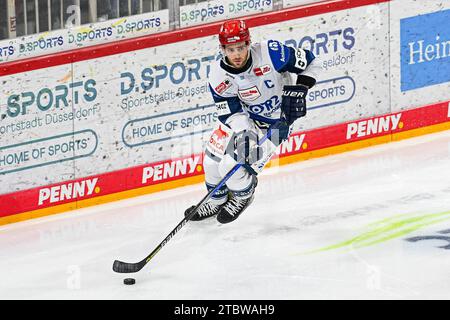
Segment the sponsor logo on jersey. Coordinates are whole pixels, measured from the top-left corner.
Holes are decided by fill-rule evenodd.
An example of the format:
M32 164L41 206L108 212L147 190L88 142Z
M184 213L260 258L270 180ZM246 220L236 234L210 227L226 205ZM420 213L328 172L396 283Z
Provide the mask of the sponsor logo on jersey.
M192 174L196 172L197 168L200 163L201 157L199 156L195 156L184 159L176 160L158 164L143 168L142 177L142 184L146 184L150 182L165 181L174 178L181 177L187 174Z
M288 49L279 43L280 42L270 40L268 43L269 50L269 54L271 59L274 64L275 69L278 70L282 67L283 64L279 63L281 62L285 63L286 61L286 52Z
M238 93L239 96L242 100L253 101L260 97L261 95L261 94L257 87L255 86L248 89L243 90L239 90Z
M213 132L213 136L216 136L219 140L229 137L229 134L225 131L223 130L221 125L218 126L220 127Z
M230 134L231 133L227 132L227 128L223 129L222 130L222 125L218 125L220 126L215 130L213 132L210 138L208 146L210 150L213 154L223 154L225 153L225 149L228 144L228 142L230 138Z
M271 67L269 65L266 65L256 68L253 70L256 76L262 76L271 72Z
M228 79L226 79L218 85L215 89L215 91L219 94L221 94L230 88L232 85L231 81Z
M55 203L66 200L77 199L92 195L94 192L98 194L99 190L96 186L99 178L94 178L76 182L68 183L56 186L45 188L39 190L38 206L45 204L50 203Z
M398 114L390 115L362 121L351 123L347 125L347 132L346 139L349 140L356 137L358 138L377 134L386 132L397 129L402 127L400 121L402 114L400 113Z
M224 101L222 102L215 103L216 109L219 115L223 115L231 113L228 103L229 102Z
M278 51L280 49L280 45L278 41L274 41L272 40L268 42L268 45L270 49L274 51Z
M282 62L286 62L285 50L281 50L281 54L280 61Z
M248 106L248 111L255 114L259 115L261 114L266 117L270 117L273 113L278 111L281 105L281 100L279 96L278 95L274 95L268 100L262 103Z
M305 70L307 66L307 62L306 53L303 49L300 48L296 50L296 66L301 69L304 70Z

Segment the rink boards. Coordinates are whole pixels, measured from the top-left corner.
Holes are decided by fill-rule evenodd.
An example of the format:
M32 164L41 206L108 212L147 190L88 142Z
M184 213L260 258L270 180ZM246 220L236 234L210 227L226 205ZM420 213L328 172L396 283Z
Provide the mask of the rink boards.
M217 114L206 83L211 64L217 57L217 33L220 22L201 26L81 49L0 64L0 180L0 224L4 224L159 191L203 181L202 154L203 145L217 121ZM434 2L425 5L412 1L406 6L393 1L337 1L293 8L247 17L254 41L275 38L288 45L309 47L322 62L323 75L308 97L308 115L295 125L295 133L280 149L280 155L271 162L273 166L346 151L450 128L449 119L450 82L449 76L450 38L443 22L450 17L450 7Z
M159 162L85 178L4 195L0 196L0 225L44 216L52 214L160 191L196 183L203 182L202 154L194 154L186 157ZM348 151L356 149L408 138L439 131L450 129L450 102L445 102L424 107L360 120L303 132L296 132L281 146L271 162L268 166L275 166Z

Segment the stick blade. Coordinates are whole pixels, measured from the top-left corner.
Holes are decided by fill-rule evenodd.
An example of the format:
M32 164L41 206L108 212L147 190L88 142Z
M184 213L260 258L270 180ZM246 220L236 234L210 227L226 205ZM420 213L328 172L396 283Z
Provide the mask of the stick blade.
M128 263L117 260L115 260L113 264L113 271L114 271L118 273L133 273L137 272L142 269L145 264L145 260L144 263L142 261L137 263Z

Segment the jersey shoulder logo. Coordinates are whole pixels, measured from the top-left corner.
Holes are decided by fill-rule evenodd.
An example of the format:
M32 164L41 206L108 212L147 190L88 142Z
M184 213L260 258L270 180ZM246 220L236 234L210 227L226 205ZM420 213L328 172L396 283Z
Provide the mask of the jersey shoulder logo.
M298 48L296 51L296 66L301 69L304 70L306 69L308 62L306 55L306 53L302 48Z
M268 42L268 47L273 51L279 51L280 49L280 43L278 41L270 40Z
M238 91L238 94L241 100L249 101L253 101L257 99L262 95L256 86L250 88Z
M221 94L230 88L232 85L231 81L228 79L226 79L218 85L215 89L215 91L219 94Z
M266 74L268 74L272 71L270 66L268 65L263 65L265 66L258 67L253 69L254 72L256 76L262 76Z
M273 40L269 40L268 43L268 51L270 59L276 71L280 70L286 65L289 52L289 50L286 46L281 44L280 42Z

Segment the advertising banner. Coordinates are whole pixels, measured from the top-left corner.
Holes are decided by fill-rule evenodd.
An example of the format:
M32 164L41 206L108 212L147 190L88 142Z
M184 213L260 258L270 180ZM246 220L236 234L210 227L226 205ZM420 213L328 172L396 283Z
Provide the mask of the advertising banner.
M164 10L120 18L92 24L79 26L71 28L46 32L18 38L0 41L0 62L12 61L26 58L40 56L95 45L125 39L137 37L169 30L169 9Z
M450 30L448 21L450 21L450 2L433 1L421 2L410 0L394 1L390 3L391 18L390 23L390 29L392 42L390 48L391 68L391 98L393 111L417 107L432 102L447 101L450 97Z
M209 91L208 80L212 64L220 58L218 36L195 27L190 32L196 36L182 38L174 33L168 33L161 46L159 34L155 38L158 44L132 51L108 49L104 56L89 57L79 60L59 61L53 66L22 71L16 65L10 75L5 67L0 82L0 209L9 208L6 212L13 214L67 204L70 208L77 207L73 203L122 192L198 177L202 172L202 154L204 146L218 120L218 113ZM283 18L275 23L258 23L250 28L252 42L277 40L289 46L309 49L315 56L321 68L317 83L307 94L308 114L294 125L294 135L281 147L280 155L289 156L371 138L385 137L405 131L448 122L449 116L448 43L448 33L443 22L447 19L450 6L441 9L436 3L425 8L414 1L405 9L394 1L358 6L336 11L325 11L320 14L292 16L297 11L289 9L290 18L286 20L284 12L270 13ZM434 103L439 104L411 113L405 111Z
M110 172L11 193L0 196L0 225L32 217L43 216L53 213L108 201L108 195L114 194L116 200L127 196L127 192L138 195L159 191L169 187L184 185L190 182L199 182L203 180L202 154L191 154L179 158L175 158ZM355 149L363 147L402 139L442 130L450 129L450 102L446 102L400 112L376 116L305 131L294 132L277 150L270 165L293 162Z
M217 35L213 35L141 50L112 55L47 69L42 69L1 77L0 104L3 119L0 123L0 174L11 182L0 186L0 193L85 177L144 164L201 153L205 142L218 119L218 115L208 87L208 78L212 63L219 58ZM293 129L305 130L389 112L387 58L377 52L388 51L387 34L387 4L377 4L381 15L378 26L365 16L366 7L353 8L350 16L346 10L251 28L253 42L276 39L290 46L310 49L316 56L322 68L317 84L308 94L309 114Z
M212 0L184 6L180 6L180 27L192 26L205 23L223 20L230 18L238 17L246 15L270 11L273 9L273 0L226 0L222 1L216 0Z
M312 4L320 2L324 2L324 0L283 0L283 8L287 8L288 7L304 5L308 4Z
M447 24L450 20L450 9L402 19L400 21L401 61L401 90L402 92L419 88L450 82L450 29Z
M315 128L355 119L389 112L389 97L385 94L389 88L389 60L387 54L379 54L388 50L388 2L374 5L366 6L295 20L291 20L262 28L255 28L252 33L256 41L267 39L277 39L290 46L306 48L312 51L323 68L317 80L317 84L308 93L307 103L309 112L307 116L296 124L295 130L301 130ZM368 11L377 13L368 15Z

